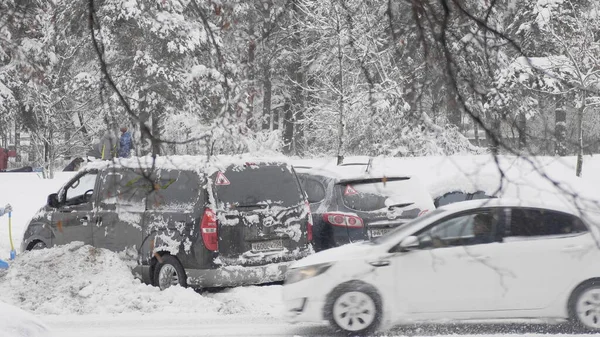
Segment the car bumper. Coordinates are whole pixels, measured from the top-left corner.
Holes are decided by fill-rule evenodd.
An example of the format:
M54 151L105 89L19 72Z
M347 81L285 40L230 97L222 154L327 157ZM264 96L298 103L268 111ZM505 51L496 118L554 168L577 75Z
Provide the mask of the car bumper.
M290 284L286 283L283 288L283 299L285 312L284 316L287 321L291 323L302 322L312 322L319 323L325 321L324 312L327 295L335 285L326 275L320 275L315 277Z
M192 287L231 287L238 286L259 284L283 281L288 265L292 262L284 262L282 263L277 263L260 266L245 267L241 266L227 266L216 269L186 269L187 280L187 284Z

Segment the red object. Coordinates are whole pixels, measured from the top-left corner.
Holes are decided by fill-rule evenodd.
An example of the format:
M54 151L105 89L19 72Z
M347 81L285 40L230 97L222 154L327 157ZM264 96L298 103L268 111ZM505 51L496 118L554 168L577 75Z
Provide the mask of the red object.
M309 242L312 242L313 238L313 223L312 214L310 209L310 205L308 201L306 201L305 204L305 208L308 215L307 232L307 238Z
M201 233L204 244L207 249L213 251L218 251L218 240L217 225L218 225L215 212L211 208L206 208L201 222Z
M344 226L352 228L360 228L364 226L363 221L360 217L356 216L338 213L324 213L323 217L325 221L335 226L340 226L344 227Z
M8 167L8 158L11 157L16 157L17 155L16 151L11 151L7 149L1 148L0 149L0 170L6 170Z

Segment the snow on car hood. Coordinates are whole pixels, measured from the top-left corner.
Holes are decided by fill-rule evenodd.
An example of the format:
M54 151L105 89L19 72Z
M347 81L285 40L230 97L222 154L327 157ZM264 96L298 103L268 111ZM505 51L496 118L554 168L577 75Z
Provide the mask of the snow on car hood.
M290 268L299 268L312 265L343 260L350 260L359 258L363 258L375 250L377 246L369 242L359 242L341 246L316 253L300 260L293 264L292 264Z
M1 301L0 302L0 327L2 327L2 336L19 337L49 337L53 336L50 331L43 322L33 315L25 311Z

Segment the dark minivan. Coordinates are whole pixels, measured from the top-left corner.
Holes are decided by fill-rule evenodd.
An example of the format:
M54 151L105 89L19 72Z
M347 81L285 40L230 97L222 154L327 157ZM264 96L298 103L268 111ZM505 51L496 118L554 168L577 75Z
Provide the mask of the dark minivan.
M282 280L288 263L311 254L312 219L309 206L293 169L286 162L265 160L243 160L227 157L220 157L209 160L204 157L160 157L155 161L145 158L134 158L112 163L91 163L58 191L48 197L48 203L30 222L25 231L22 250L38 249L75 241L118 252L125 251L136 258L138 265L133 272L144 281L164 289L172 285L199 287L219 287L267 283Z

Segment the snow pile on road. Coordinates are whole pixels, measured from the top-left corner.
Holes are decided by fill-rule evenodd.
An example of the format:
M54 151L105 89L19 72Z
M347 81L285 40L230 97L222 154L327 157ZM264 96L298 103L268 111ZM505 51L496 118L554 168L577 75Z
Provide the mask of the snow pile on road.
M252 286L232 288L224 290L218 293L207 293L204 295L224 303L221 312L225 314L250 314L262 317L269 316L271 317L282 318L284 310L281 294L282 294L282 285L272 285L268 286Z
M135 279L125 260L120 259L118 255L105 249L99 249L79 243L73 243L55 248L27 252L17 257L7 272L0 276L0 291L3 301L38 314L108 314L134 312L149 313L153 312L170 313L196 313L220 315L234 313L257 314L271 311L270 304L264 305L259 303L267 298L267 302L272 303L267 297L275 297L279 300L279 289L264 289L268 294L253 290L235 290L230 296L226 293L216 295L212 298L203 296L188 288L173 287L162 291L155 287L146 285ZM250 305L252 301L258 302L257 306L262 305L262 310ZM249 294L253 296L246 299L240 298Z

